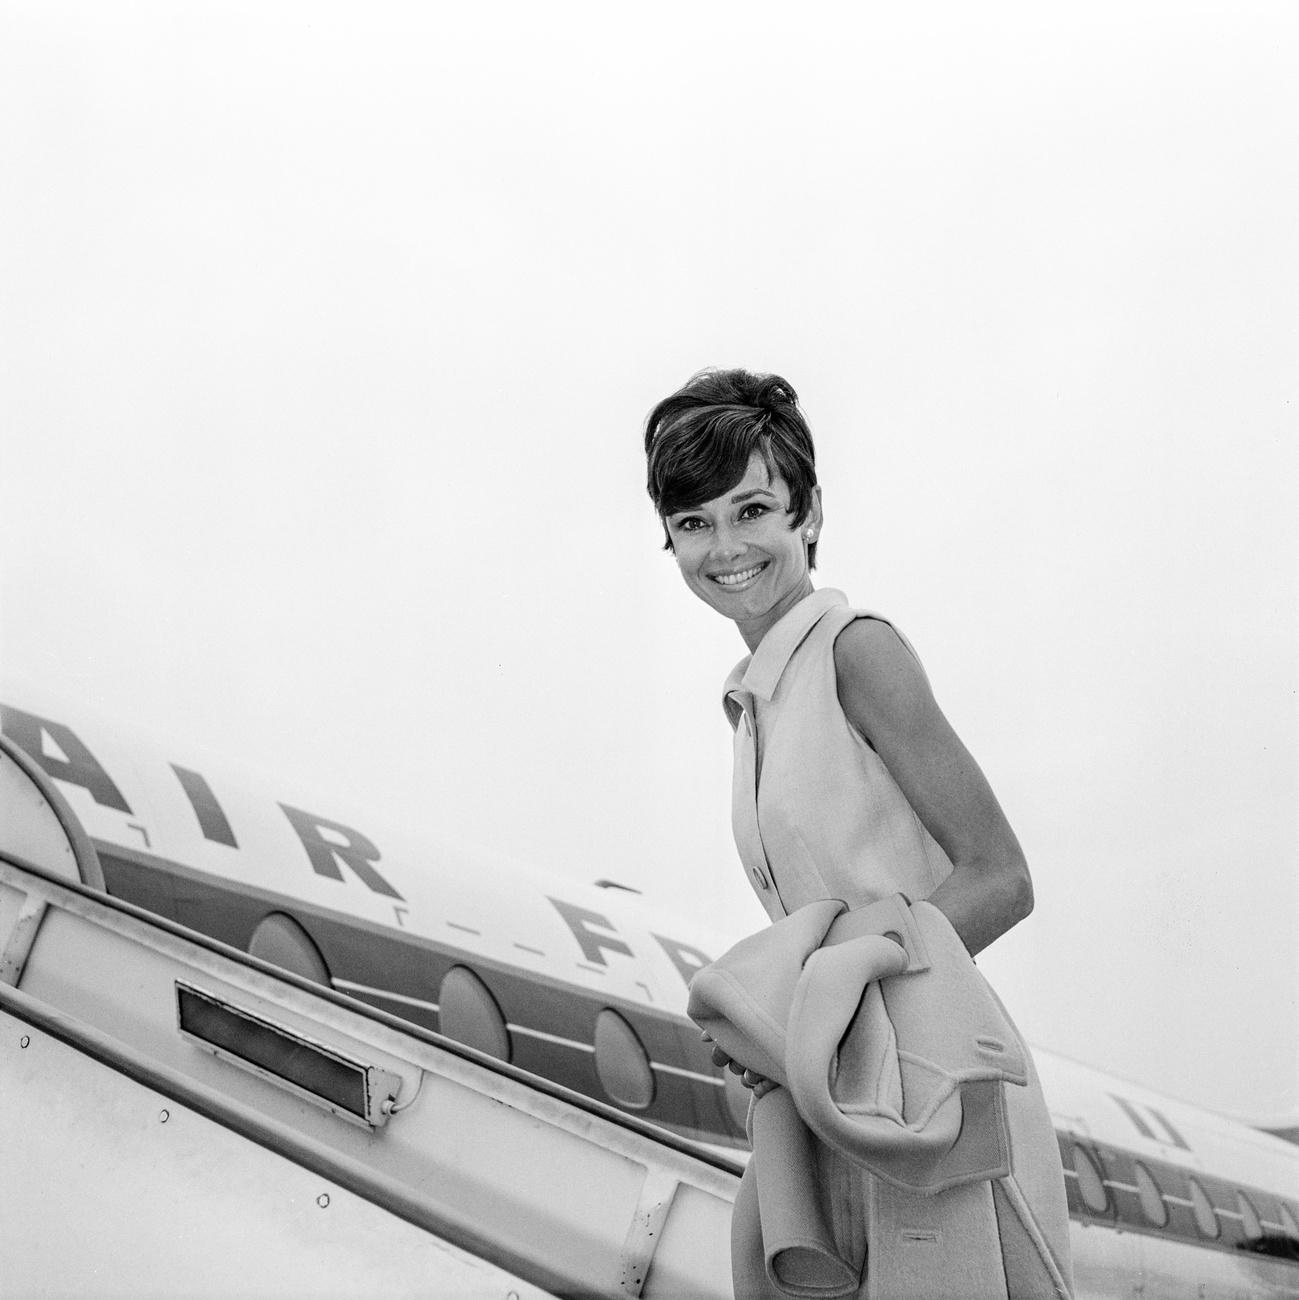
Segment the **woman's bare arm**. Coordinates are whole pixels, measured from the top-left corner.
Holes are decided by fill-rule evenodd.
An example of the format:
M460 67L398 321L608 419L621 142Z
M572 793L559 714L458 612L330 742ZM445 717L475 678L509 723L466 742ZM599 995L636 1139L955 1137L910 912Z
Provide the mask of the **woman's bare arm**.
M888 624L876 619L856 619L837 636L834 650L839 699L850 722L872 745L920 819L953 863L952 873L928 899L944 912L973 956L1030 913L1034 896L1028 868L1021 848L984 775L942 713L915 658Z

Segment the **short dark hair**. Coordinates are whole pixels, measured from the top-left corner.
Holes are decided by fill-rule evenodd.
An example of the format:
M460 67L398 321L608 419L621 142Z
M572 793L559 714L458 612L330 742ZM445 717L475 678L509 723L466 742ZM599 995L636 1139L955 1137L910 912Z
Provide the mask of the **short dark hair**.
M791 489L790 513L794 516L791 529L802 525L812 509L817 481L813 440L793 387L780 375L752 373L745 369L708 369L698 372L679 389L656 405L647 419L644 438L648 472L647 490L661 518L717 498L741 481L755 451L761 454L773 478L778 472ZM809 567L814 569L817 543L809 544ZM674 549L664 521L665 549Z

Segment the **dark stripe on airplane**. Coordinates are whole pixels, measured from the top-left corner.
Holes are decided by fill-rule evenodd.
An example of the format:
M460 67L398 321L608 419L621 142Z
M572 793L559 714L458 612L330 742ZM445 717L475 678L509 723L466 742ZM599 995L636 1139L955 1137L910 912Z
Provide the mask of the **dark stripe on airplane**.
M1056 1132L1064 1168L1070 1217L1084 1224L1099 1225L1234 1254L1261 1256L1289 1265L1287 1277L1299 1272L1299 1240L1287 1237L1283 1229L1266 1229L1262 1241L1249 1241L1238 1211L1237 1194L1245 1194L1264 1223L1281 1225L1281 1204L1288 1204L1291 1215L1298 1213L1294 1201L1284 1202L1276 1194L1227 1179L1063 1131ZM1105 1186L1107 1205L1102 1211L1091 1208L1084 1199L1075 1170L1077 1148L1082 1148L1099 1169ZM1164 1198L1169 1220L1163 1227L1150 1222L1142 1208L1135 1167L1138 1162L1148 1170ZM1211 1239L1199 1230L1191 1203L1190 1178L1198 1181L1215 1210L1220 1235Z
M109 893L247 952L256 925L272 912L288 913L306 929L334 978L436 1004L442 979L453 966L469 966L488 986L508 1023L584 1044L594 1043L596 1018L606 1006L615 1010L632 1025L651 1061L715 1078L721 1078L693 1027L676 1015L495 961L454 945L308 904L294 898L194 870L150 854L102 841L95 842ZM743 1130L731 1114L722 1087L658 1070L651 1105L633 1113L700 1140L739 1147L744 1144ZM518 1033L511 1034L511 1064L603 1101L610 1100L601 1084L592 1053ZM439 1033L439 1016L432 1008L404 1005L383 997L349 990L349 995Z
M719 1078L693 1027L678 1016L496 962L466 950L194 870L150 854L96 840L109 892L245 951L255 927L269 912L289 912L307 929L335 978L435 1004L444 973L456 965L470 967L489 987L508 1023L587 1046L594 1042L596 1016L609 1006L631 1023L653 1062ZM1060 1130L1057 1134L1064 1170L1070 1217L1084 1224L1149 1235L1205 1249L1266 1257L1283 1268L1286 1279L1299 1272L1299 1243L1271 1228L1260 1242L1249 1242L1237 1213L1237 1193L1244 1192L1264 1223L1281 1224L1281 1199L1272 1193ZM721 1087L656 1070L654 1100L640 1115L696 1140L743 1147L743 1132L732 1116ZM517 1033L512 1035L512 1064L603 1101L609 1100L599 1081L592 1052ZM1107 1208L1097 1212L1084 1202L1074 1168L1076 1147L1084 1148L1098 1167L1106 1188ZM1134 1165L1139 1159L1168 1198L1168 1224L1152 1225L1142 1212ZM1188 1179L1193 1175L1221 1214L1217 1239L1206 1238L1196 1227ZM439 1019L436 1011L357 992L351 995L438 1033ZM1134 1105L1111 1093L1143 1137L1162 1141ZM1187 1145L1162 1114L1151 1112L1177 1146ZM1289 1201L1290 1214L1299 1217L1299 1204Z

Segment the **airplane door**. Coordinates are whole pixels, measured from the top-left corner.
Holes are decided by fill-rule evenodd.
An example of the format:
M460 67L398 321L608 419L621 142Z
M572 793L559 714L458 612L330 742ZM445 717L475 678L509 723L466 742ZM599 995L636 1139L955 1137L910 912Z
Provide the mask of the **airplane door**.
M94 848L75 813L42 768L11 740L0 733L0 852L49 873L105 891L104 875Z

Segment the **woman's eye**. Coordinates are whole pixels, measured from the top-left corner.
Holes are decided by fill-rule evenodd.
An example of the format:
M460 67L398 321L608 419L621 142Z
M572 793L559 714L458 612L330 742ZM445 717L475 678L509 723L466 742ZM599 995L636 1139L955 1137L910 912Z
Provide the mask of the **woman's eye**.
M740 514L740 519L754 519L759 517L767 512L767 507L759 503L754 502L744 507Z
M691 532L696 531L704 526L702 520L696 517L689 517L679 521L675 526L677 531L682 532Z

